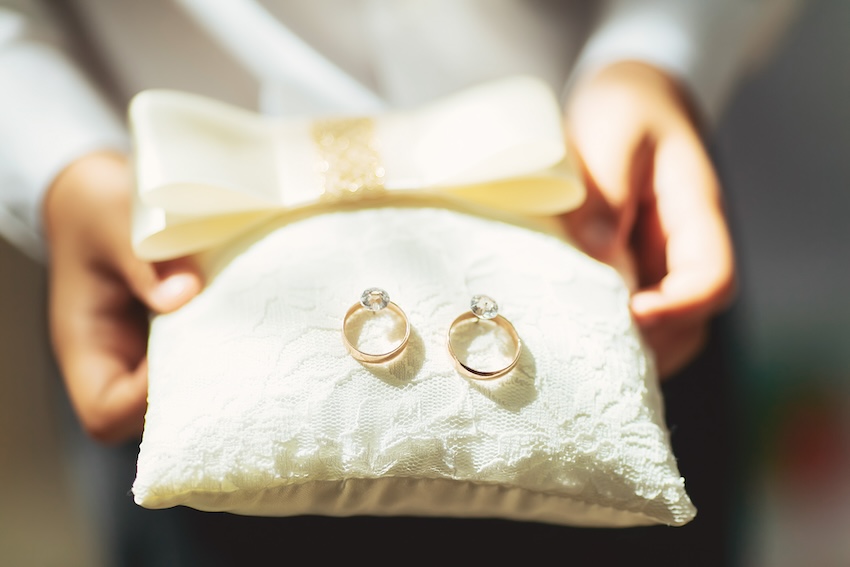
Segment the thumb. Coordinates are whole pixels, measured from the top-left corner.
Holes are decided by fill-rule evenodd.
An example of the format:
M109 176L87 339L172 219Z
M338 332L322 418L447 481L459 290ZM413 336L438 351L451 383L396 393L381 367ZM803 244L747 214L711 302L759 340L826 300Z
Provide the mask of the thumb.
M149 263L135 258L125 264L122 271L128 285L135 295L151 310L158 313L172 312L182 306L199 293L202 288L202 278L197 267L190 258L181 258L158 263Z

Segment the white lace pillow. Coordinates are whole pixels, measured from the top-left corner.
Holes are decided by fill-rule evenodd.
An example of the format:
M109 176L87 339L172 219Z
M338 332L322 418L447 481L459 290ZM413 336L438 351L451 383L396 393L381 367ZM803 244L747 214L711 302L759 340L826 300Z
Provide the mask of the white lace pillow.
M411 515L506 518L585 526L683 525L696 515L671 453L656 376L629 314L627 288L616 271L585 256L557 236L517 225L443 208L395 206L344 210L281 221L203 259L210 280L205 291L179 312L155 318L151 329L149 405L133 491L137 503L150 509L184 505L203 510L256 515ZM496 297L524 343L523 354L512 373L487 383L464 378L455 371L446 348L446 330L477 292ZM414 332L403 355L386 365L362 365L349 355L341 339L341 318L365 288L383 287L407 313Z

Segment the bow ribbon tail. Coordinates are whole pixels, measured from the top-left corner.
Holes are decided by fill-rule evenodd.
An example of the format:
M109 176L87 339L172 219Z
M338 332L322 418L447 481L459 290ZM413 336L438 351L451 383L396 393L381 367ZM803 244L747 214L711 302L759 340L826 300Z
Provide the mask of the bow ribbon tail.
M536 216L553 216L574 210L580 206L585 198L585 185L574 169L568 162L564 161L546 170L524 176L481 183L437 188L437 192L456 199L489 209L495 209L521 215Z
M132 243L138 257L147 261L162 261L193 254L219 246L258 226L279 213L277 210L267 210L243 212L201 217L170 214L159 208L146 205L138 200L134 205Z

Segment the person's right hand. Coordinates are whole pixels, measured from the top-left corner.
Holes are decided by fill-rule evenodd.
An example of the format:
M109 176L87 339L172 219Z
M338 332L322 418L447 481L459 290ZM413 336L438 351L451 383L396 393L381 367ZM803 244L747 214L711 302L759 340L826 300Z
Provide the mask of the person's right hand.
M84 428L94 439L109 443L123 441L141 434L147 398L147 375L146 352L149 312L168 312L177 309L197 294L203 285L200 275L187 258L152 265L138 259L131 250L130 227L133 183L131 169L125 156L109 153L93 153L77 160L56 178L45 198L44 213L49 250L49 320L53 346L71 401Z
M633 259L636 284L630 303L631 312L654 354L659 375L663 378L673 375L696 357L707 339L711 320L731 303L736 283L734 252L724 211L720 183L698 129L686 89L666 71L638 61L621 61L596 71L576 83L567 106L567 131L585 177L588 195L582 207L564 217L568 228L584 251L602 261L621 266L627 258Z

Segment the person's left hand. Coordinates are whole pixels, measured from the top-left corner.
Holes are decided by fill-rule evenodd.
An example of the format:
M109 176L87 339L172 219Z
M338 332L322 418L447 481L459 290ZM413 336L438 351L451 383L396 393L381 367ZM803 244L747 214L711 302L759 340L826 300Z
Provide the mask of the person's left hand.
M81 157L60 173L49 189L44 203L44 219L49 249L50 330L56 359L65 381L69 396L82 425L91 437L104 443L115 443L138 437L142 433L147 397L147 366L146 351L149 314L174 311L193 298L202 288L201 273L188 257L155 264L140 260L132 251L130 234L133 187L132 170L127 156L104 152L96 152Z
M589 195L582 208L565 216L568 228L585 252L607 263L622 265L626 255L633 262L637 285L631 299L631 311L655 355L659 373L664 378L682 368L700 351L706 339L709 320L730 303L735 285L733 252L723 209L718 179L701 139L683 93L677 83L660 70L641 63L625 62L609 66L581 81L573 91L567 107L567 135L580 161Z

